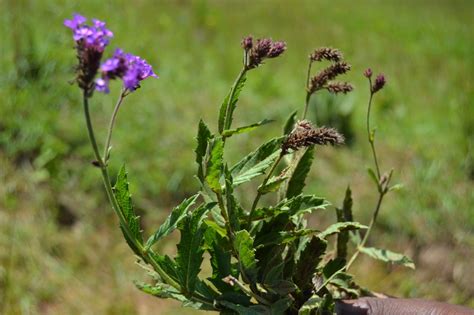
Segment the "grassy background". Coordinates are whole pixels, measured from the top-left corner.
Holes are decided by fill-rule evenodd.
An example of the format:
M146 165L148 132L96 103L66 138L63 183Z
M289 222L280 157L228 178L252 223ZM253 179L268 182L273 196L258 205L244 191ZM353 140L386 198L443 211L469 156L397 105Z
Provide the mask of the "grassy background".
M359 221L368 222L376 197L365 170L371 163L364 131L367 91L362 72L368 65L376 72L383 71L388 78L388 87L376 98L374 116L382 169L395 168L395 181L405 184L405 189L386 198L371 245L395 249L410 255L417 261L417 271L410 271L361 259L355 269L359 281L372 289L399 296L427 298L474 306L474 277L471 271L474 252L474 95L472 70L474 66L474 3L470 1L248 1L81 1L79 5L68 1L6 1L0 2L0 196L0 314L161 314L184 313L177 303L150 298L133 287L132 280L145 278L118 231L116 219L106 201L97 170L90 166L92 155L85 132L79 90L67 83L73 76L75 57L70 33L61 23L74 12L105 20L116 35L111 44L144 57L153 65L161 79L145 81L141 89L126 100L115 131L112 169L116 170L125 160L128 164L134 200L142 215L146 233L152 232L174 204L195 190L193 151L196 126L201 117L215 128L218 107L240 67L240 40L244 35L267 36L287 41L289 49L284 56L251 73L236 114L236 125L268 118L276 119L278 123L232 141L229 158L244 154L260 141L278 133L286 116L295 109L302 110L307 55L313 48L326 45L340 48L354 69L346 78L357 86L352 94L331 99L323 95L311 110L311 116L344 117L344 126L354 134L353 145L339 150L325 149L318 151L306 192L326 196L335 206L341 203L346 185L352 185L355 197L355 215ZM115 83L110 96L96 95L91 103L95 121L101 140L119 85ZM329 212L324 216L313 220L316 226L335 217ZM173 251L174 241L161 245L164 251Z

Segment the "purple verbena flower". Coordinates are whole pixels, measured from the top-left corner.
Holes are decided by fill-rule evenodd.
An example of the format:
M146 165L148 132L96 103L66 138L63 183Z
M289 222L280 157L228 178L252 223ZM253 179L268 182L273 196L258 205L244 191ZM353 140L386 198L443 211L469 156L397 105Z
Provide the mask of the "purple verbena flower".
M132 91L136 90L140 85L141 81L149 77L158 77L153 71L152 67L143 59L137 56L123 52L121 49L117 49L114 54L113 57L105 61L101 66L102 78L97 80L96 79L97 91L108 93L108 83L109 81L120 77L123 81L124 86L127 90Z

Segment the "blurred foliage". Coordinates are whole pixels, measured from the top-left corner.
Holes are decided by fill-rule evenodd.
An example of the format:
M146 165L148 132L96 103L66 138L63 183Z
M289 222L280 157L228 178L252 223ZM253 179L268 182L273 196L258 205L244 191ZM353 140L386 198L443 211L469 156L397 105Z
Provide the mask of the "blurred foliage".
M141 194L134 197L138 209L152 222L160 222L175 203L197 188L197 182L186 180L194 170L193 149L195 130L200 117L216 122L215 106L220 103L239 68L239 49L235 49L244 35L267 36L288 41L289 51L272 67L264 67L247 82L247 92L238 105L247 108L237 113L236 126L267 117L281 122L256 133L267 140L289 113L303 103L306 57L313 48L325 45L340 48L354 68L347 80L356 84L356 91L350 96L340 96L337 103L350 105L334 112L351 113L344 121L354 132L354 146L334 152L323 150L318 151L307 191L326 196L337 205L349 181L354 189L354 212L367 223L371 212L364 205L373 202L365 166L370 151L363 140L366 93L362 71L368 66L387 75L388 84L374 111L383 167L394 166L396 179L406 185L396 198L389 198L381 214L378 234L383 236L373 244L390 243L397 251L410 247L410 256L417 258L417 271L409 272L363 261L358 264L361 277L371 288L396 295L424 297L474 306L474 280L469 268L473 258L474 237L473 140L473 78L470 69L474 69L473 17L474 5L471 1L357 1L299 1L291 3L284 1L132 1L58 1L4 0L0 5L0 153L0 313L9 314L157 314L173 313L175 305L148 299L132 286L131 280L140 278L140 270L135 268L105 198L97 172L89 164L92 158L85 133L79 92L67 83L73 76L74 54L70 33L61 23L74 12L106 20L124 49L142 56L154 66L160 76L160 80L144 82L141 92L131 96L123 108L114 137L115 170L126 159L133 174L131 191L141 186ZM98 95L94 101L96 125L105 125L113 105L108 99ZM243 135L234 147L250 152L256 145ZM310 110L328 105L326 98ZM112 93L118 94L120 86L114 85ZM150 232L155 226L144 226Z

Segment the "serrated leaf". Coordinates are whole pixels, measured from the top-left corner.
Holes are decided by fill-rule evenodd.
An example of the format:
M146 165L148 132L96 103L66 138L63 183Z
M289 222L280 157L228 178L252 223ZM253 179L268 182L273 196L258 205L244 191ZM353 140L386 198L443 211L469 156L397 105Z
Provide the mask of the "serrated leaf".
M306 178L310 170L314 157L314 152L315 148L314 145L308 148L299 161L288 182L286 197L289 198L299 195L303 190L305 183Z
M146 243L145 250L147 250L162 238L168 235L176 229L179 223L186 215L190 207L194 204L196 200L199 196L197 193L196 195L184 200L179 206L175 207L162 225L158 229L148 240Z
M327 229L322 232L318 234L318 237L324 239L331 235L339 233L343 231L347 231L363 229L367 229L368 227L359 223L360 222L339 222L329 226Z
M209 203L199 207L181 221L179 228L181 235L180 243L177 245L178 253L176 258L176 262L178 267L178 273L179 281L183 291L188 295L193 293L203 259L203 255L204 251L203 246L205 227L202 226L203 218L211 208L215 207L215 203Z
M337 258L337 257L333 259L328 261L324 267L323 270L324 280L328 279L336 273L341 272L345 265L345 259ZM318 291L322 288L317 288L317 292Z
M224 145L223 140L219 138L214 140L209 159L207 169L207 173L206 180L210 188L215 192L219 192L222 190L220 180L222 174L223 168L223 155Z
M246 306L229 302L227 301L221 300L223 301L219 301L219 304L231 310L236 312L239 315L265 315L272 314L268 308L262 305Z
M305 195L301 194L290 199L285 199L280 202L275 208L278 210L277 213L284 212L288 213L289 216L297 216L301 214L310 213L315 210L320 209L325 209L329 204L325 199L312 195Z
M228 214L230 227L231 227L232 231L236 231L240 230L239 218L243 212L241 208L233 194L233 180L232 176L226 165L224 172L225 174L225 188L226 206Z
M411 269L415 269L415 265L413 261L405 255L393 252L388 250L371 247L359 247L359 251L375 259L395 264L402 265Z
M179 281L178 274L178 268L176 262L171 258L167 255L161 255L151 251L149 253L154 261L161 267L166 274L174 280L178 282Z
M240 174L245 172L252 168L257 164L264 160L268 157L273 154L281 148L282 140L283 142L284 137L277 137L279 138L274 138L265 143L252 152L246 156L231 168L231 172L234 179Z
M212 136L212 135L207 125L201 120L200 120L198 129L198 133L196 138L197 142L197 146L195 150L196 156L196 162L198 165L198 171L197 175L202 184L204 180L203 159L206 155L208 143Z
M314 314L319 315L329 314L333 314L333 300L330 294L327 294L322 298L317 295L314 295L311 297L303 304L298 313L298 315L310 315Z
M298 260L296 264L296 269L295 273L293 277L294 281L299 288L303 289L309 286L311 279L317 268L325 252L327 247L327 243L326 241L315 236L314 235L301 252Z
M293 302L293 299L287 296L286 296L275 302L270 306L271 309L270 314L278 315L282 314L280 315L286 314L286 311L289 309Z
M254 242L248 231L244 230L238 231L235 235L234 244L234 248L236 249L239 259L239 263L241 267L245 273L246 277L251 281L255 283L257 279L258 271L257 265L257 261L255 257L255 250L253 244Z
M284 135L286 135L290 134L292 130L293 130L296 123L296 119L297 111L292 112L290 115L287 119L284 125L283 132Z
M253 124L236 128L235 129L225 130L222 132L222 136L225 137L230 137L234 135L252 131L253 130L261 126L274 122L274 120L266 119L263 120Z
M287 177L281 176L274 176L264 185L260 185L258 188L258 192L259 192L263 195L264 195L271 192L277 191L280 187L283 182L287 179Z
M237 186L243 183L247 182L256 177L265 174L265 171L272 165L273 165L280 155L280 151L276 151L265 159L246 171L238 174L234 179L234 186Z
M220 108L218 122L218 129L221 134L225 129L230 129L232 123L233 115L240 93L244 86L246 81L246 75L244 74L239 77L239 79L235 84L235 88L230 90L223 102ZM229 117L225 117L228 111L230 113Z
M337 221L342 222L353 221L352 210L352 205L353 203L351 190L349 185L346 190L345 196L342 208L336 208ZM347 244L349 240L349 231L343 231L338 234L336 242L337 256L341 258L346 259L347 255Z
M228 284L221 280L230 275L237 276L235 271L231 263L231 259L232 257L230 249L227 249L225 245L225 239L218 234L215 230L211 229L207 229L205 235L205 241L209 252L211 256L210 260L212 269L212 275L210 279L209 279L214 285L221 293L229 291L233 291L233 288Z
M133 206L129 189L129 185L125 165L123 165L118 173L116 182L113 188L113 192L124 218L127 225L126 227L122 227L124 234L127 234L125 230L130 231L131 235L135 240L127 239L128 244L138 241L141 245L143 243L143 239L141 234L141 230L138 216L136 216Z
M165 299L170 298L177 300L181 302L185 302L189 300L177 290L169 285L163 283L159 283L152 285L137 281L134 282L137 288L146 293L157 297Z

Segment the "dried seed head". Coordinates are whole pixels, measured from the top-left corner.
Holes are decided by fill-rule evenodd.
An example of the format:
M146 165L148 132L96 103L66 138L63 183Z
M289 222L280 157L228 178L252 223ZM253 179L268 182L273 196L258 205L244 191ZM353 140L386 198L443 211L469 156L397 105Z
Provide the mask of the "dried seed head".
M379 74L376 78L376 79L371 89L371 92L374 93L375 93L382 89L386 83L386 80L383 74Z
M328 84L326 88L330 93L338 94L339 93L343 93L345 94L352 91L353 90L353 86L347 82L332 82Z
M332 48L326 47L322 47L317 49L312 53L309 55L311 61L319 61L326 60L336 62L343 60L343 56L341 52L339 50Z
M351 65L346 62L342 61L343 62L337 62L327 67L318 73L318 74L311 78L310 87L310 92L313 93L318 90L323 89L328 82L329 81L334 79L338 76L347 72L351 69Z
M243 49L247 51L251 49L252 49L253 45L253 37L250 35L249 35L242 40L241 45Z
M295 151L303 147L307 147L313 145L339 145L344 143L344 138L336 129L332 128L323 127L319 128L314 128L310 122L306 120L298 122L292 132L288 136L282 145L282 154L287 154L290 149Z
M372 72L371 68L367 68L364 72L365 73L363 73L366 78L371 78L372 76Z
M91 97L94 90L94 79L99 69L100 65L100 61L103 54L103 50L99 50L94 46L86 45L84 40L80 39L76 44L78 64L76 68L76 80L80 88L85 91L86 96Z

